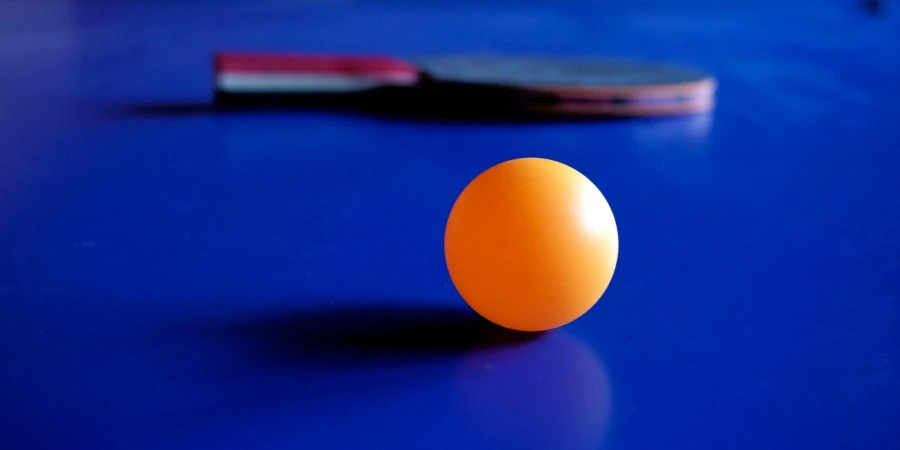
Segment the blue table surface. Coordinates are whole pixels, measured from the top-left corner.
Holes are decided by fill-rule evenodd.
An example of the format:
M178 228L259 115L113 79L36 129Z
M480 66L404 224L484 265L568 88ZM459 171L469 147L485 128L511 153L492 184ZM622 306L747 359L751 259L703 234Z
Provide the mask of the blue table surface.
M23 1L0 2L0 442L1 449L485 449L899 449L900 439L900 24L896 10L873 17L852 1L714 2L239 1ZM460 121L316 110L215 113L210 110L211 54L215 49L290 50L408 55L473 52L613 56L660 59L705 67L720 79L719 108L711 115L677 119L532 123ZM443 261L443 229L450 207L467 182L494 163L529 155L563 161L589 176L607 196L617 217L621 241L620 261L610 289L587 315L560 329L533 337L506 333L474 315L452 286Z

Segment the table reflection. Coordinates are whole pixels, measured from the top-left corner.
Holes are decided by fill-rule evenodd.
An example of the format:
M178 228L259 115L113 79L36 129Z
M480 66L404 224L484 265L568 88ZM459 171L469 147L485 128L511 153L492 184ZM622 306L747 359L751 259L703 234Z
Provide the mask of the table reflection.
M488 347L474 351L465 357L459 368L457 402L467 429L480 444L494 445L498 448L543 449L594 449L601 446L608 427L611 410L610 386L606 372L600 359L591 347L573 335L562 330L554 330L536 339L502 347Z

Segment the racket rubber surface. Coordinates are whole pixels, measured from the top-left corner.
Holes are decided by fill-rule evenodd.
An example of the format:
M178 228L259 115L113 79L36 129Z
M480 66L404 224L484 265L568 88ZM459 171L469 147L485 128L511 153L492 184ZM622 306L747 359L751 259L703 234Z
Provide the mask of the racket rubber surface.
M693 114L709 111L714 107L716 81L711 75L696 69L652 62L626 61L579 58L487 56L447 56L413 61L435 82L474 87L512 90L522 93L517 97L520 108L545 114L586 115L642 116Z

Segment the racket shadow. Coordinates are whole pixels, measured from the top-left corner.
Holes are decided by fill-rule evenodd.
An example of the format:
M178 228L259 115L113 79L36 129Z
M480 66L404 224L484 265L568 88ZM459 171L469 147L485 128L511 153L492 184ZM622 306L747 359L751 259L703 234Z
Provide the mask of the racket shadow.
M111 114L129 117L162 117L160 118L210 115L218 112L218 109L212 104L205 102L173 102L165 103L161 102L159 103L148 103L128 105L113 109Z
M217 94L213 104L219 111L236 112L259 110L285 110L324 111L358 115L379 119L411 121L470 123L527 123L619 120L619 117L604 116L544 114L529 111L524 105L535 100L530 97L523 97L520 92L495 88L472 88L413 89L398 87L387 87L361 93L339 94L310 94L244 95Z
M494 102L489 98L473 99L469 96L454 96L427 94L417 94L379 91L362 94L338 94L304 95L288 94L268 96L217 96L213 102L186 102L148 103L129 105L114 109L113 114L128 117L172 118L197 116L236 115L259 112L312 112L333 113L367 117L378 120L475 124L520 124L575 122L604 122L630 120L626 117L575 115L568 116L530 113L521 109L496 106L505 102Z

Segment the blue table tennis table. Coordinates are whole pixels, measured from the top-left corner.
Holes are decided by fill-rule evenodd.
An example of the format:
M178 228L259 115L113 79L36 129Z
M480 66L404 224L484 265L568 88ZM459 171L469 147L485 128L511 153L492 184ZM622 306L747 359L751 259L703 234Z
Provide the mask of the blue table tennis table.
M4 0L0 2L0 449L167 449L600 449L623 450L899 449L900 436L900 19L889 3L878 14L854 1L556 1L270 0L250 1ZM466 53L581 55L653 59L699 66L715 73L720 84L716 111L700 116L642 120L522 121L445 120L317 109L218 112L212 108L211 54L220 49L404 55ZM591 312L565 327L535 336L504 332L474 314L455 291L443 261L443 230L450 208L465 184L492 164L527 155L555 159L582 171L605 193L616 215L621 241L620 261L610 288Z

